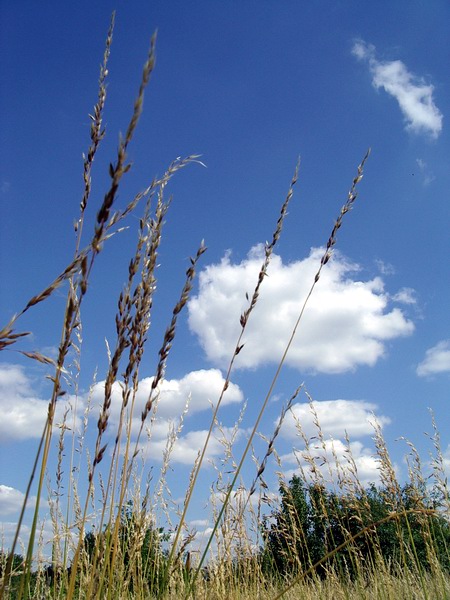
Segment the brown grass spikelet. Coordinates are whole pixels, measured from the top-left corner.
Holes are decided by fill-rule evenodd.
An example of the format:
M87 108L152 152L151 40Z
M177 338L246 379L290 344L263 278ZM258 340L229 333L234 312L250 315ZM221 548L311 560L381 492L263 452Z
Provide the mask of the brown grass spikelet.
M100 251L100 247L106 225L123 175L129 171L131 165L126 163L128 146L131 141L143 108L143 102L145 89L149 82L151 74L155 65L155 54L156 34L154 34L151 39L150 47L147 60L143 69L141 82L138 94L134 104L134 109L124 138L120 140L117 155L116 165L110 164L109 173L111 180L111 184L109 189L104 198L102 205L97 213L95 233L91 243L94 255Z
M300 160L299 158L294 172L286 198L281 208L279 217L277 221L275 230L272 237L272 241L269 243L266 242L264 250L265 257L257 278L257 283L248 307L240 317L240 323L242 328L245 328L250 314L255 306L259 296L260 288L264 279L267 275L267 271L273 251L280 237L284 221L287 214L288 207L294 192L294 187L298 180L298 176L300 167ZM242 348L239 343L235 346L238 354Z
M28 358L35 360L43 364L51 365L52 366L56 368L57 364L55 360L40 353L36 351L32 352L22 351L20 351L20 353ZM64 369L61 369L62 372L68 372Z
M179 314L186 304L192 287L192 283L195 275L195 268L198 261L207 249L202 240L195 257L190 259L190 266L186 272L186 280L181 293L180 297L173 310L173 314L171 322L166 331L164 336L163 343L159 351L159 359L155 375L153 380L149 397L141 416L141 420L142 426L145 421L153 405L153 392L158 386L164 376L165 368L167 360L175 335L177 320Z
M330 260L333 248L337 241L337 231L341 228L344 216L346 214L352 209L357 197L357 186L363 177L363 172L365 164L370 155L371 149L369 148L366 153L357 169L357 174L353 180L352 185L349 191L347 200L343 206L331 232L330 236L327 242L325 252L321 259L319 271L316 273L315 282L317 282L320 277L321 268Z
M15 333L11 326L15 319L14 317L7 326L3 327L0 331L0 351L13 344L19 339L23 337L27 336L31 334L31 332L25 332Z
M103 111L105 105L106 95L106 81L108 74L107 66L111 50L115 19L115 12L113 12L111 18L110 27L107 35L103 60L100 70L99 81L98 100L94 107L94 114L89 116L91 120L90 132L91 144L84 159L83 170L83 178L85 186L82 199L80 203L80 210L82 215L86 208L90 194L91 188L91 170L98 147L106 132L102 127ZM80 236L79 226L81 218L77 223L77 231Z

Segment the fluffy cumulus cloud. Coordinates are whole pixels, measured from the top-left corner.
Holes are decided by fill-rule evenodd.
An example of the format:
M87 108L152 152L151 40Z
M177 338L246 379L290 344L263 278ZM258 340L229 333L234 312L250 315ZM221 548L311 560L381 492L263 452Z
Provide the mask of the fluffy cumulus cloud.
M319 472L328 482L336 482L338 474L344 472L351 477L356 477L364 486L371 482L376 482L380 479L379 460L373 451L357 438L366 438L373 435L375 422L382 428L391 422L389 418L379 413L377 405L363 401L338 399L340 400L315 401L308 403L295 403L286 417L281 429L281 436L296 448L292 452L282 457L282 461L287 465L292 464L296 466L285 474L287 478L292 476L298 469L302 469L306 477L312 477ZM323 442L319 440L319 428ZM345 440L347 436L351 440L348 444ZM309 442L306 448L305 437Z
M296 369L328 373L338 373L352 370L361 365L374 365L385 353L385 345L388 340L413 333L414 326L399 307L390 306L392 299L384 289L383 280L379 277L367 281L357 280L358 267L337 252L324 270L307 308L287 358L287 363ZM252 294L263 257L263 246L257 246L250 251L246 259L233 265L229 255L225 256L220 263L207 266L199 275L199 294L191 299L188 307L190 328L198 337L208 359L214 364L225 367L230 359L240 331L239 317L248 304L245 293ZM278 255L273 255L260 295L245 332L244 347L238 356L236 367L252 368L279 361L288 341L300 310L314 279L323 252L321 248L312 250L307 258L286 265Z
M140 448L144 455L161 460L169 450L171 462L193 466L199 450L203 447L207 434L207 430L190 430L184 434L184 421L194 414L204 411L211 411L219 397L225 382L222 374L217 368L190 372L182 378L163 380L155 394L156 419L150 413L144 428L144 434L141 438ZM131 425L132 438L135 439L141 427L141 414L151 391L153 377L140 379ZM122 402L122 391L120 383L116 382L113 386L109 423L107 433L116 434ZM225 427L221 433L216 431L209 442L207 456L211 459L224 453L220 436L227 434ZM235 384L230 382L222 400L223 405L242 402L244 398L242 390ZM104 382L99 382L94 387L92 393L93 410L91 416L97 420L99 407L102 405L104 396Z
M211 410L211 406L215 404L219 397L225 382L222 373L217 369L211 369L192 371L180 379L167 379L162 381L154 395L158 405L157 412L158 418L163 421L177 420L187 407L189 415L202 411ZM136 395L134 413L140 425L140 416L150 394L153 381L153 377L140 379L138 390ZM113 390L111 402L111 418L116 423L118 419L122 400L122 390L120 382L116 382L113 386ZM243 401L243 394L238 385L230 382L223 398L222 405ZM104 394L104 381L96 384L93 390L93 397L94 408L102 405ZM97 416L96 409L93 416Z
M22 366L10 364L1 364L0 369L0 441L8 442L40 437L46 420L48 408L48 399L41 398L37 395L33 386L34 382L29 377ZM62 422L64 412L67 403L59 400L55 417L55 424Z
M18 514L22 507L25 496L25 494L19 490L9 486L1 484L0 487L0 516L10 515L14 513ZM34 508L36 500L36 496L30 496L27 503L27 507L32 507ZM47 503L42 500L41 506Z
M187 411L188 416L203 411L209 411L218 399L225 382L221 372L215 368L191 372L179 379L164 380L157 390L158 394L157 400L158 410L156 419L149 418L143 439L148 438L150 427L152 453L161 456L166 447L168 436L173 435L182 415ZM17 365L3 364L0 369L0 441L5 442L19 441L32 438L40 438L48 411L48 399L39 398L33 388L33 382L22 367ZM173 461L188 464L192 464L208 433L202 430L193 431L181 436L181 429L176 435L178 439L172 454ZM134 416L132 420L132 435L136 434L141 424L140 416L150 393L153 378L142 378L135 401ZM122 400L121 384L117 381L113 387L108 433L116 434ZM96 421L104 398L104 382L97 382L91 391L90 403L92 422ZM235 384L230 382L223 398L223 405L242 402L244 398L242 390ZM19 492L5 486L0 486L0 510L2 503L11 505ZM55 421L55 425L62 422L67 405L75 407L75 399L69 396L67 402L58 402ZM79 429L81 416L87 401L86 397L80 396L77 401L78 411L74 428ZM210 441L209 456L214 456L224 450L219 440L215 438ZM69 413L69 425L73 420L72 413Z
M324 445L317 443L313 444L306 450L295 450L289 455L283 457L284 463L294 463L298 467L286 471L284 475L288 481L300 468L306 478L314 481L319 473L327 483L336 483L342 474L351 479L356 479L364 486L380 481L379 461L372 451L359 441L352 442L348 445L340 440L324 440Z
M4 485L0 485L0 515L7 515L19 512L21 508L24 498L24 494L18 490L9 486Z
M368 62L372 75L372 82L375 88L381 88L396 99L405 119L408 129L414 132L425 132L437 137L441 131L443 118L442 114L435 104L433 98L434 87L415 75L409 72L405 64L399 60L389 61L379 61L376 57L374 46L358 39L354 44L352 50L353 55L360 60L364 60Z
M422 377L425 376L433 375L445 372L450 372L450 340L443 340L431 348L426 351L424 360L419 364L416 371L418 375Z
M292 441L301 439L300 429L308 439L318 435L316 422L320 424L320 429L324 437L343 438L347 434L351 439L371 435L374 431L373 425L375 421L382 427L390 423L390 419L383 415L376 414L377 405L364 401L340 399L336 400L314 401L310 403L296 403L287 415L281 429L283 437Z
M208 430L195 430L187 432L182 435L178 434L175 442L171 448L170 445L171 432L170 422L167 428L168 433L163 437L159 435L153 436L146 444L140 445L145 455L161 461L170 447L170 462L171 463L176 463L192 467L204 445L207 437ZM216 429L209 441L205 457L207 462L214 460L217 457L223 457L224 453L224 446L222 442L222 436L232 432L220 432ZM244 433L241 429L236 435L239 439Z

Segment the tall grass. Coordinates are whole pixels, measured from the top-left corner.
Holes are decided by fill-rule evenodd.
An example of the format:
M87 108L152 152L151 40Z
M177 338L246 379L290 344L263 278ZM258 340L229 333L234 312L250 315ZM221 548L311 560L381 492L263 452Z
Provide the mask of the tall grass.
M72 262L44 290L33 296L0 332L0 350L19 343L29 333L17 330L22 315L50 298L56 290L66 286L67 294L56 360L35 351L23 354L52 368L52 391L45 425L40 440L12 546L1 553L1 598L280 598L444 598L450 594L450 583L442 556L449 558L446 533L436 529L450 513L448 490L437 428L434 435L433 486L425 479L417 452L410 446L410 495L405 499L379 428L373 430L387 514L375 514L370 495L361 483L349 444L344 462L328 447L316 415L315 420L321 455L317 457L298 422L298 435L306 447L297 473L310 493L307 507L325 533L321 556L315 555L299 516L291 484L283 478L283 466L276 450L277 436L294 400L306 390L297 388L283 410L261 461L252 452L253 443L300 322L337 242L337 235L354 203L369 153L364 156L333 227L309 291L262 402L242 453L235 457L239 419L231 435L223 431L224 462L232 468L229 482L218 469L212 497L213 526L206 541L198 549L195 533L188 528L187 517L213 431L220 428L218 416L239 352L246 352L241 341L264 286L274 248L278 242L299 175L297 165L264 256L248 305L240 317L241 328L219 398L215 403L206 440L192 467L184 500L179 510L170 501L167 477L173 451L189 408L189 398L178 425L169 430L159 481L152 485L145 472L140 446L144 435L151 445L151 431L157 417L160 391L172 345L176 343L177 321L188 301L198 264L206 249L202 241L195 251L160 346L158 363L136 435L132 431L141 364L148 339L157 280L158 253L170 204L165 189L176 172L199 160L198 155L175 159L161 178L156 178L121 210L115 207L118 190L131 167L127 157L142 109L145 91L155 65L155 35L151 42L129 124L109 171L110 182L93 224L85 223L86 208L90 202L92 166L105 134L102 118L107 94L108 62L114 29L114 15L107 36L99 80L98 97L91 117L90 142L83 165L84 186L76 228L77 234ZM77 403L67 406L55 445L55 407L63 400L67 378L78 396L82 339L81 305L89 300L89 283L100 253L130 215L139 215L136 246L132 251L124 288L118 294L115 343L108 348L109 362L93 448L87 444L91 395L81 416ZM55 494L48 496L53 533L51 562L40 557L39 505L44 496L50 453L56 451ZM18 557L19 535L34 484L37 491L31 529L23 560ZM280 499L271 500L264 477L269 459L277 465L284 514L280 513ZM384 558L381 537L385 524L392 524L392 536L397 536L399 551L394 560ZM120 382L121 406L112 448L104 439L111 439L111 408L113 388ZM239 485L243 464L251 458L256 463L253 481L247 489ZM285 540L279 556L272 555L268 538ZM370 540L372 551L369 559L361 553L361 540ZM162 515L174 532L168 536L157 519ZM275 567L280 561L293 567L285 572ZM417 536L419 522L422 555L418 553ZM93 521L92 515L99 500L101 508ZM331 488L340 502L330 502ZM350 523L343 505L352 509ZM439 491L439 499L431 497L429 490ZM92 232L85 243L87 228Z

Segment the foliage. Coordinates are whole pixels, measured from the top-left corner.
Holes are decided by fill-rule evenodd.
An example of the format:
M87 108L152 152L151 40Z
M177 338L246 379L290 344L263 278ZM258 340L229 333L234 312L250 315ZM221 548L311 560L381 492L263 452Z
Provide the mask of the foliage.
M315 572L323 577L331 568L344 575L354 577L367 567L372 570L379 564L389 565L393 569L405 567L431 571L438 563L444 571L450 571L450 526L448 520L437 511L431 515L430 496L419 495L417 489L409 483L396 491L378 488L373 484L356 494L341 494L328 490L317 484L307 484L297 476L293 476L288 485L280 486L281 506L264 520L262 529L265 542L261 557L263 570L267 573L285 575L303 572L321 562ZM343 546L339 551L333 552L338 546ZM328 554L330 559L321 561Z
M151 597L156 596L163 587L167 564L167 552L163 548L163 543L169 541L169 534L164 532L164 528L156 528L152 525L144 522L143 516L135 513L130 502L122 510L118 532L118 546L116 550L117 560L107 568L117 570L119 564L120 578L123 583L122 589L132 593L137 589L144 589ZM84 547L88 561L92 565L96 562L101 562L104 556L109 556L110 562L114 553L111 547L113 538L112 527L107 527L100 535L91 530L84 536Z

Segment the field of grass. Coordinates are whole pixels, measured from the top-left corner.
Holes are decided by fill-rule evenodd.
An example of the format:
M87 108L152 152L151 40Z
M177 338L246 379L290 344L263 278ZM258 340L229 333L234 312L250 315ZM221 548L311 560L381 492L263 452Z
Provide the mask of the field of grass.
M145 90L154 67L155 37L151 44L131 118L110 168L110 183L93 225L84 221L91 191L91 171L104 134L102 121L106 95L107 67L114 27L111 23L100 73L98 99L91 117L90 144L84 160L84 191L76 224L76 240L72 262L48 287L34 296L0 332L0 350L19 344L26 333L20 331L20 316L46 301L57 290L66 290L67 297L57 358L27 352L27 356L52 368L52 395L13 548L3 548L0 558L1 598L123 598L296 599L300 598L349 599L450 598L450 503L438 431L434 426L433 475L425 479L415 447L410 447L409 482L399 483L380 429L373 429L381 480L379 489L361 484L349 444L344 463L327 445L316 414L316 438L324 453L317 457L298 422L299 443L303 442L307 471L299 463L298 476L287 482L283 476L283 464L276 451L279 431L294 399L307 391L300 387L285 406L271 438L266 440L266 455L256 464L254 480L246 490L238 486L244 461L252 458L252 445L302 317L337 242L337 234L354 204L369 152L357 168L346 199L330 233L308 295L240 457L230 461L232 472L211 509L216 518L208 538L198 549L194 535L185 522L224 395L231 380L235 360L242 349L242 338L264 286L264 282L298 178L298 166L280 211L246 310L240 316L241 332L230 360L223 389L212 413L208 437L192 468L182 509L174 512L164 499L165 479L179 432L175 427L168 436L159 485L151 489L139 451L140 441L148 436L158 410L159 391L176 334L178 319L189 299L197 266L206 248L201 244L191 260L159 351L159 360L137 434L130 432L140 372L153 305L160 240L170 203L165 188L177 171L200 159L196 155L173 161L164 175L134 197L124 209L117 210L115 203L121 183L129 170L128 151L141 114ZM87 445L88 418L71 405L58 429L55 425L55 408L63 399L67 382L77 391L81 348L81 306L89 300L89 279L104 246L133 215L138 215L137 243L131 254L126 284L118 293L115 344L110 346L103 401L93 447ZM57 454L57 468L50 486L57 491L48 499L54 535L51 562L40 556L39 502L46 496L50 452ZM109 432L112 389L117 381L121 382L122 404L114 447L106 451L105 432ZM18 539L26 505L37 484L37 501L28 545L22 552ZM268 461L274 461L279 475L279 495L268 495L264 477ZM156 518L162 512L173 526L170 535ZM233 439L224 441L224 455L233 456ZM102 509L93 523L91 507L100 503ZM94 230L86 245L81 234ZM81 430L73 427L79 418Z

